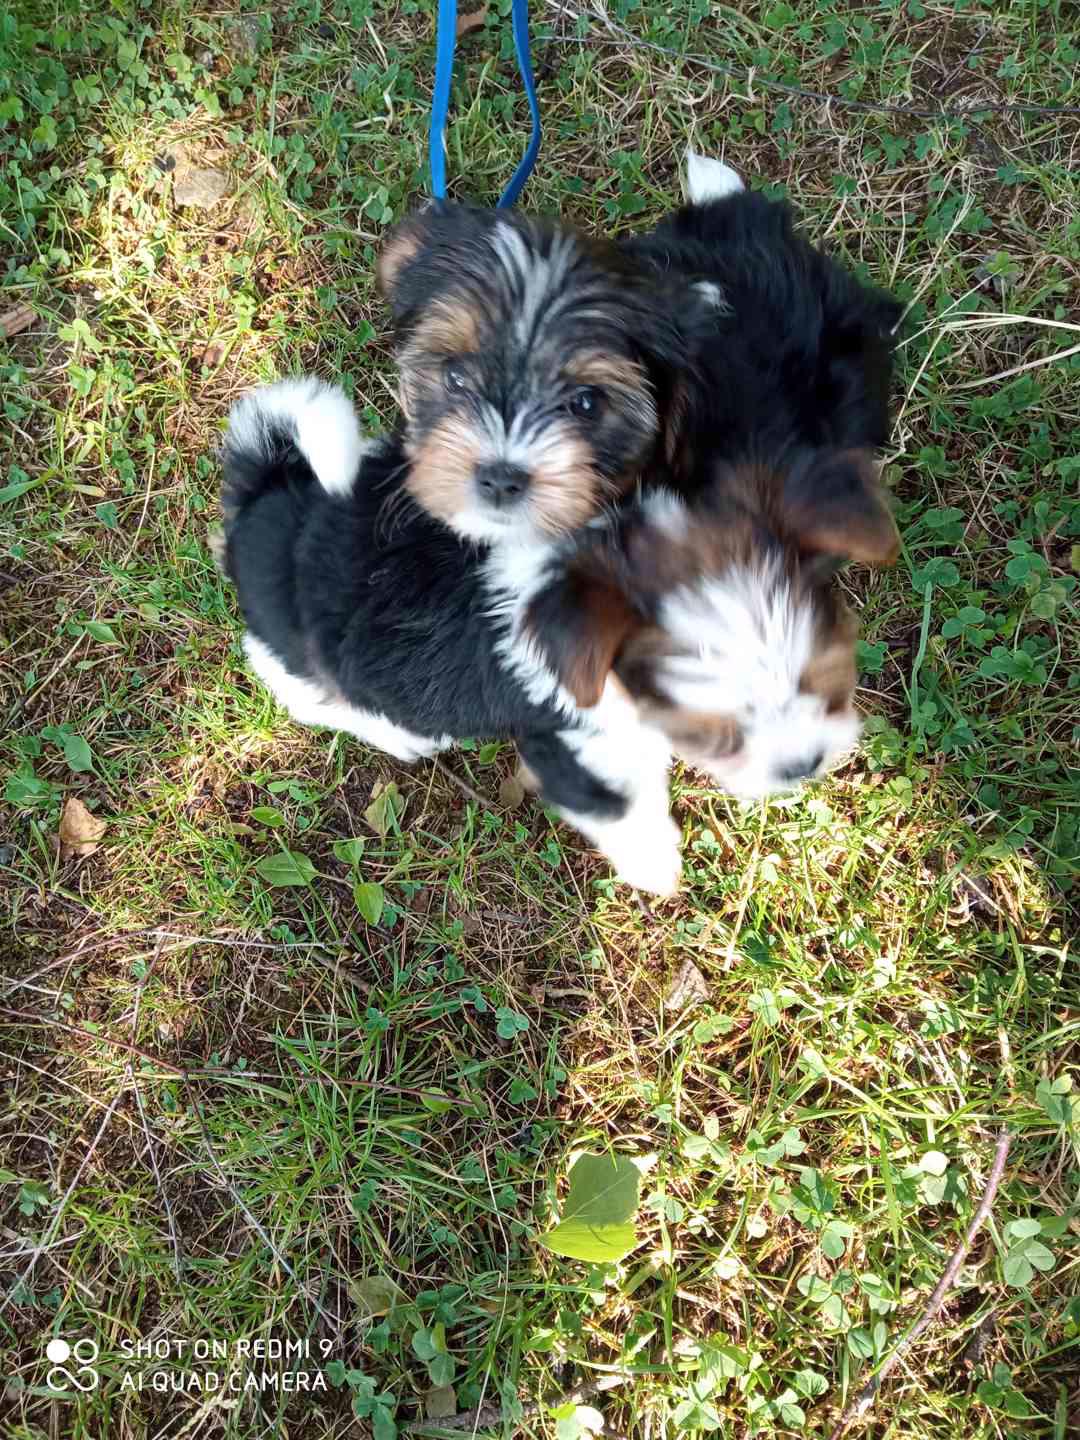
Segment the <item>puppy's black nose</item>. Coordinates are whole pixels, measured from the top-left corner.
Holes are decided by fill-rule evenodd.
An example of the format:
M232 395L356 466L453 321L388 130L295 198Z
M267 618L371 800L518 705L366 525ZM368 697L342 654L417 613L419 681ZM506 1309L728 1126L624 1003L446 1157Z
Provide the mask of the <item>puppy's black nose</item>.
M778 768L777 773L778 779L785 783L795 783L816 773L824 758L824 750L819 750L813 755L801 760L796 760Z
M478 467L475 474L476 484L482 498L496 507L513 504L523 496L528 486L529 475L525 468L506 462L493 462Z

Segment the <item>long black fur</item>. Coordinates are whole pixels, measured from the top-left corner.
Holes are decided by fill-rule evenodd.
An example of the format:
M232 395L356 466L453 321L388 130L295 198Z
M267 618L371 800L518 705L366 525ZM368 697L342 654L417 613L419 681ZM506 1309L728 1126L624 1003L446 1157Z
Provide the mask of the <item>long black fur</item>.
M554 706L535 703L497 654L498 626L490 613L492 600L481 579L481 555L407 499L390 536L380 518L388 487L398 485L406 457L394 440L365 454L357 483L346 498L327 495L296 445L287 423L261 424L256 441L244 448L227 443L223 454L227 573L235 585L246 628L280 659L292 676L328 686L358 708L382 713L418 735L517 739L521 753L539 777L544 798L567 809L605 819L618 817L626 809L626 798L596 780L558 736L569 722Z
M903 308L890 294L863 283L797 232L791 206L746 190L716 201L682 207L664 220L653 232L624 241L625 251L671 291L679 281L706 281L720 288L721 304L699 324L690 347L683 383L684 413L677 417L676 446L669 460L674 481L690 490L712 474L712 460L778 462L797 448L883 448L889 437L889 397L896 329Z

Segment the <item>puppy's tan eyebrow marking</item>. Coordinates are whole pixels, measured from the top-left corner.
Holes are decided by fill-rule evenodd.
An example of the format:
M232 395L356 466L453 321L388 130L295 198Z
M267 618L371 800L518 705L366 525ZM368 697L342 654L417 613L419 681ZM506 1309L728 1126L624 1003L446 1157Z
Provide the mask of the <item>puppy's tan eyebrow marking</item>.
M647 379L641 366L629 358L598 351L590 351L571 356L563 367L563 377L571 384L607 386L618 389L640 390L647 388Z
M452 355L477 351L480 343L480 329L477 316L469 306L462 301L447 298L436 301L425 314L417 327L415 343L424 349Z

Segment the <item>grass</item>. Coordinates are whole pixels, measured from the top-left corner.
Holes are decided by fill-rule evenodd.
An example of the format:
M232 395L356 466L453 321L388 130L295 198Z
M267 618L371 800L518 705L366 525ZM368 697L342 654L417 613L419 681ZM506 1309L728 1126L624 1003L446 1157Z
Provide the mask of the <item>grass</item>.
M885 1353L922 1312L982 1193L1000 1126L1013 1144L995 1207L940 1315L885 1383L862 1433L916 1440L1070 1436L1080 1432L1080 983L1076 963L1079 443L1077 116L979 107L1080 104L1075 33L1066 2L705 5L533 8L546 144L525 201L605 231L650 224L674 201L687 140L798 204L811 234L910 301L891 469L905 552L895 573L847 577L862 618L862 698L872 717L860 758L807 796L741 809L679 772L673 790L687 845L685 894L644 913L567 829L497 799L514 757L484 744L451 758L484 805L425 764L408 771L348 740L292 727L243 670L233 607L205 547L216 499L215 438L230 401L246 385L301 368L347 379L370 426L393 414L389 337L372 289L372 259L386 225L422 193L433 32L430 1L300 0L271 15L181 4L102 7L20 0L0 24L0 313L29 304L34 323L0 344L0 639L3 937L0 988L0 1338L7 1380L0 1406L8 1436L389 1436L482 1405L483 1433L577 1437L602 1415L615 1436L826 1434ZM492 202L510 175L526 130L501 4L460 46L449 162L457 193ZM588 1266L541 1248L578 1149L633 1154L644 1170L637 1247L620 1265ZM55 1335L97 1343L97 1388L49 1390L44 1346ZM207 213L173 205L175 156L227 170L230 196ZM108 826L91 855L59 850L60 807L75 796ZM817 96L951 112L948 119L822 104ZM308 1359L260 1359L253 1344L307 1341Z

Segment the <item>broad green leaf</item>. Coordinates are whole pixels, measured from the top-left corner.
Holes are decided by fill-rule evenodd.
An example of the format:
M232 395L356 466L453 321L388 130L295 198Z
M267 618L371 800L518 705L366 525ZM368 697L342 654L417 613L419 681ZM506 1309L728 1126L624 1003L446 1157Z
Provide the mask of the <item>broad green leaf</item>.
M1053 1081L1041 1080L1036 1087L1036 1099L1052 1122L1059 1125L1067 1126L1073 1121L1074 1103L1069 1093L1071 1086L1071 1077L1065 1076Z
M579 1156L569 1173L569 1191L559 1224L539 1239L540 1243L553 1252L571 1258L594 1263L615 1262L628 1254L637 1244L634 1220L639 1198L640 1173L632 1161L621 1155L586 1155Z
M1022 1249L1008 1252L1003 1265L1003 1275L1006 1283L1016 1288L1022 1288L1028 1285L1035 1274Z
M414 1332L411 1343L414 1354L421 1360L428 1363L438 1352L434 1343L431 1331L422 1328Z
M514 1076L511 1082L508 1097L511 1104L520 1105L534 1100L538 1097L538 1092L528 1079L520 1076Z
M849 1223L835 1220L828 1222L822 1230L820 1242L823 1253L830 1259L837 1260L843 1256L847 1239L853 1234L853 1228Z
M801 1406L797 1404L793 1392L784 1392L777 1402L780 1418L785 1425L793 1429L799 1429L805 1425L806 1415Z
M300 852L286 850L264 857L257 862L255 868L259 875L271 886L276 888L305 887L310 884L316 873L315 867L307 856Z
M779 1024L781 1012L777 996L772 989L766 988L749 997L748 1008L761 1019L766 1026L773 1028Z
M53 793L53 788L50 783L36 776L30 768L26 767L10 775L5 783L4 798L7 803L19 809L28 808L44 804L50 799Z
M811 1398L824 1394L828 1388L828 1383L825 1377L812 1369L805 1369L796 1373L793 1377L793 1383L796 1391L806 1397Z
M434 1387L439 1388L448 1386L452 1383L456 1369L456 1364L452 1356L446 1353L437 1353L428 1363L428 1373Z
M355 837L345 840L335 841L333 845L333 853L338 860L344 863L352 865L358 865L364 853L365 843L364 838Z
M1023 1218L1012 1222L1006 1227L1010 1237L1017 1240L1035 1237L1042 1232L1042 1222L1034 1218Z
M495 1012L497 1023L497 1034L504 1039L513 1039L519 1031L527 1031L529 1027L528 1018L508 1007L498 1007Z
M984 1379L976 1386L976 1393L979 1400L990 1408L995 1409L999 1406L1003 1390L993 1381Z
M1014 1387L1010 1386L1003 1392L1001 1409L1012 1418L1023 1419L1030 1417L1033 1413L1032 1407L1024 1395Z
M281 811L274 807L260 806L252 809L251 818L257 822L272 828L279 828L285 824L285 818Z
M834 1207L835 1201L833 1191L820 1171L811 1167L799 1167L799 1188L803 1193L809 1205L820 1215L828 1214Z
M353 895L357 908L364 919L370 924L377 924L382 915L384 903L383 889L380 884L356 881L353 886Z
M93 756L89 745L83 737L74 734L66 733L62 737L61 744L65 758L71 770L77 773L83 773L93 769Z
M851 1330L847 1336L847 1345L850 1352L855 1358L864 1359L872 1357L874 1353L874 1345L871 1333L867 1327L860 1326Z
M1053 1270L1056 1262L1052 1251L1040 1242L1029 1242L1026 1246L1024 1253L1030 1265L1040 1272L1047 1273Z
M851 1323L851 1318L840 1296L836 1294L831 1294L821 1307L821 1315L826 1324L834 1328L841 1329L847 1329Z
M698 1161L712 1154L714 1144L704 1136L688 1135L682 1138L681 1147L684 1155L691 1161Z
M441 1098L441 1092L429 1091L420 1095L421 1104L433 1114L445 1114L453 1108L453 1104L450 1100Z
M977 1386L976 1393L980 1401L991 1409L1004 1413L1013 1418L1023 1419L1030 1416L1032 1411L1028 1401L1011 1383L1002 1383L996 1380L982 1380Z
M771 29L780 29L792 24L798 17L792 6L782 1L774 5L767 11L764 17L764 23Z
M108 623L99 621L85 621L82 628L90 638L101 643L116 643L117 638L112 628Z
M923 1172L934 1176L943 1176L948 1168L948 1158L940 1151L932 1150L927 1152L921 1157L919 1162L920 1168Z
M804 1272L797 1281L797 1289L812 1302L819 1304L828 1299L832 1292L830 1286L818 1275L808 1272Z
M364 818L368 825L379 835L383 837L390 831L403 806L396 782L390 782L373 790L372 801L364 812Z
M398 1306L403 1298L403 1293L395 1282L387 1276L379 1275L371 1275L349 1281L348 1288L351 1296L361 1308L366 1316L375 1317L392 1313Z
M699 1380L709 1380L714 1390L729 1380L747 1372L750 1367L750 1356L744 1348L729 1344L703 1343L701 1347Z
M378 1404L372 1409L371 1416L373 1440L396 1440L398 1432L392 1409L388 1405Z
M673 1418L678 1429L691 1431L700 1430L709 1431L719 1429L722 1424L721 1415L706 1397L698 1395L691 1385L689 1397L676 1406Z
M30 479L22 481L17 481L0 488L0 505L18 498L41 483L40 479Z
M605 1423L603 1413L592 1407L569 1402L550 1409L549 1413L556 1422L556 1432L557 1440L581 1440L585 1436L602 1433Z

